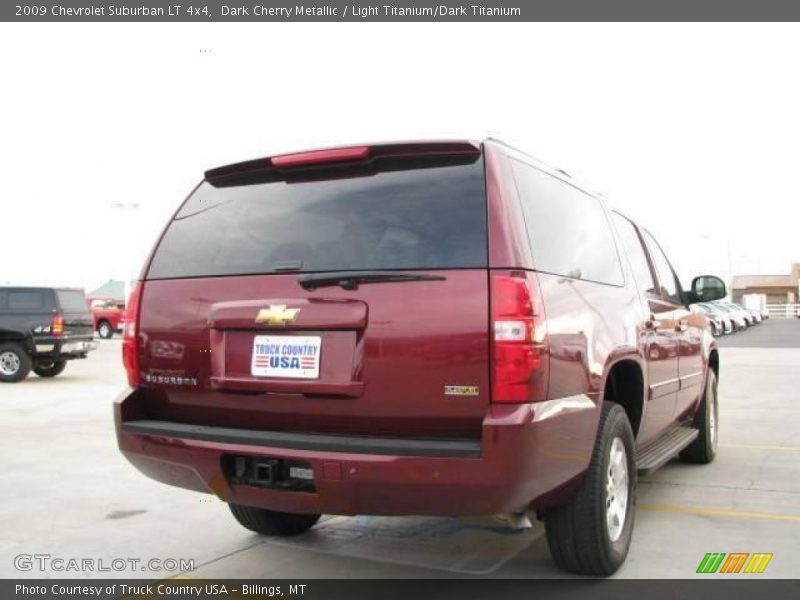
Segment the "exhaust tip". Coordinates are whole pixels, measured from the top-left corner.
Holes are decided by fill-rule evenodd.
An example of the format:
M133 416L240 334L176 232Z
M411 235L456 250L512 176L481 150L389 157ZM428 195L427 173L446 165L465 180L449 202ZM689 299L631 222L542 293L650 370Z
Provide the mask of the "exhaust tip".
M533 524L528 514L529 513L507 513L505 514L498 514L494 515L495 520L499 521L513 529L529 529L533 527Z

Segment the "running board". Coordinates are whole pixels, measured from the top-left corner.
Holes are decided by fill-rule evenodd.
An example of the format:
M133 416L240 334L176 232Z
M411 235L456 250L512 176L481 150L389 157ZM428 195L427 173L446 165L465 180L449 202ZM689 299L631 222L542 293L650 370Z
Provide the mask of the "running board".
M699 431L693 427L685 426L678 426L671 429L649 444L636 452L636 460L637 470L643 474L649 474L664 465L698 437Z

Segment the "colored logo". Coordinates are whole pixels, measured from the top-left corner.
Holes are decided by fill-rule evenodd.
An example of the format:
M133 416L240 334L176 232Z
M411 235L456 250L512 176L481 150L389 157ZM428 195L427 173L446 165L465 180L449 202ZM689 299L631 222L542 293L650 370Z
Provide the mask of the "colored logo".
M295 320L301 309L297 308L287 308L287 305L270 305L269 309L261 309L255 319L256 323L264 323L272 325L279 325L284 326L289 322Z
M260 367L269 367L275 369L316 369L318 346L305 344L285 345L255 343L254 365Z
M257 377L303 378L314 379L319 377L321 346L321 336L292 336L258 335L254 337L251 367L251 374Z
M763 573L774 555L770 553L706 553L697 568L696 572L705 574L714 573L727 574L750 573Z

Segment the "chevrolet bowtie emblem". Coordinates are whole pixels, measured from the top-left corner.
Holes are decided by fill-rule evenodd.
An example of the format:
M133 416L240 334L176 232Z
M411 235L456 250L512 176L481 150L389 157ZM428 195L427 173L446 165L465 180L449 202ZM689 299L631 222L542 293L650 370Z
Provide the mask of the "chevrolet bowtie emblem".
M269 309L261 309L255 319L256 323L264 323L272 325L280 325L284 326L289 322L295 320L301 309L297 308L287 308L287 305L270 305Z

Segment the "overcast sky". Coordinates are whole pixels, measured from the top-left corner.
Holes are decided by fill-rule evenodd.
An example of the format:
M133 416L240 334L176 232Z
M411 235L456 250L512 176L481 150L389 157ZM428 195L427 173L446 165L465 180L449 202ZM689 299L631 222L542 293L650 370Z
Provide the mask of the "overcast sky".
M795 184L800 156L800 28L796 24L699 24L291 24L4 24L0 24L0 107L1 239L0 283L77 285L91 289L108 279L135 275L166 220L208 167L304 148L385 139L498 137L579 178L652 230L685 280L700 273L787 273L792 260L800 261L800 194Z

